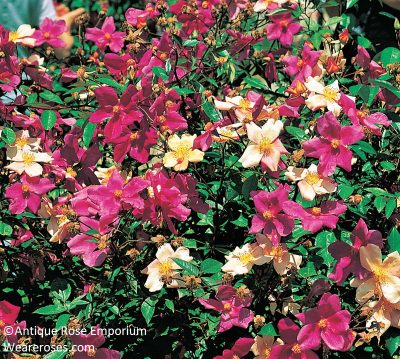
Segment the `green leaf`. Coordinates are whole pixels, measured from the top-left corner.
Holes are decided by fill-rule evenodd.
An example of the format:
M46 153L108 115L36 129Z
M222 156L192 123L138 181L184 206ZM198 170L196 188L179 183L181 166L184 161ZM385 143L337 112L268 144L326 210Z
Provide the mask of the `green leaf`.
M199 272L199 269L191 263L178 258L172 258L173 261L181 268L187 272L192 275L198 276Z
M317 273L315 269L314 264L311 260L310 262L307 262L306 266L302 268L300 268L299 273L300 275L304 277L308 277L315 276Z
M150 298L148 298L142 303L141 308L141 312L148 326L149 322L150 323L155 311L155 304L156 304L158 300L154 300Z
M348 9L354 6L359 0L347 0L346 5L346 9Z
M58 305L47 305L49 306L42 307L33 312L35 314L46 315L50 315L59 314L66 311L67 310L65 307Z
M399 350L400 344L400 339L399 330L395 330L395 331L391 336L386 339L386 346L391 356L392 356Z
M362 86L359 91L358 94L364 101L368 106L370 106L374 100L380 89L379 86L370 86L362 85Z
M370 193L371 193L376 196L390 196L390 194L384 190L380 188L376 187L370 187L372 188L367 188L364 190Z
M230 223L234 224L239 227L248 227L248 219L243 216L244 215L240 214L239 218L238 218Z
M11 145L15 142L16 138L15 132L10 128L9 128L6 127L1 130L1 137L7 144Z
M326 22L326 26L331 26L336 24L342 21L342 17L340 16L333 16L335 17L330 17Z
M381 58L382 64L386 67L387 65L400 62L400 51L398 48L390 47L386 47L381 53Z
M398 251L400 254L400 234L396 227L393 227L388 236L387 239L390 251L391 252Z
M248 200L250 196L250 192L257 189L257 185L258 181L256 174L254 174L245 180L242 186L242 194L245 199Z
M380 163L381 167L387 170L395 170L396 168L396 166L392 163L388 161L383 161L381 162Z
M64 101L57 95L49 91L44 91L39 94L39 96L42 98L48 101L53 102L60 104L64 104Z
M374 148L367 142L363 141L358 141L354 146L354 147L358 147L360 149L364 152L370 154L376 154L376 152Z
M370 48L372 45L371 41L370 41L366 38L362 36L358 36L357 40L358 44L359 45L365 48Z
M47 354L42 358L44 359L62 359L67 355L68 351L67 349L61 349L63 350L58 350Z
M261 329L258 334L259 335L273 336L277 336L278 335L272 323L267 323L269 324L265 324Z
M394 198L392 198L388 200L385 208L385 215L388 220L391 215L392 215L397 205L397 200Z
M188 39L183 42L183 46L185 46L192 47L197 45L200 41L193 39Z
M202 108L209 119L210 118L213 122L218 121L221 117L218 112L215 108L210 102L206 100L203 104Z
M374 205L379 213L383 210L386 204L387 200L387 198L386 197L378 196L380 197L376 197L374 201Z
M338 192L339 196L343 199L347 199L353 193L354 189L354 187L347 185L339 185L338 188Z
M320 248L322 248L316 253L319 255L324 259L324 263L329 266L330 262L331 264L333 260L333 258L331 255L328 250L329 245L335 242L336 241L336 237L335 236L332 232L324 231L318 234L315 240L315 247Z
M165 302L166 307L172 311L173 312L175 311L174 302L172 300L168 299L166 299Z
M154 74L156 77L160 77L165 81L167 80L169 76L168 75L164 69L160 67L153 67L152 70Z
M56 122L56 115L54 111L50 110L45 110L41 115L41 123L43 127L45 130L49 130L53 127Z
M242 81L249 85L258 89L264 89L268 88L268 85L266 81L261 76L258 75L251 77L245 77Z
M382 87L390 91L395 95L398 97L400 97L400 90L391 84L390 82L378 79L376 79L372 81L374 84Z
M306 135L303 129L297 127L291 126L287 126L286 128L285 126L285 131L294 136L294 137L300 141L306 138Z
M86 148L87 148L90 146L91 140L93 136L94 132L96 128L96 124L92 123L87 123L83 131L83 141Z
M62 328L67 326L69 319L71 316L71 314L63 314L58 317L55 327L58 331L59 330Z
M8 224L3 222L0 222L0 235L6 236L10 236L11 235L13 231L12 227Z
M278 334L275 329L272 323L268 323L263 326L258 333L258 335L267 335L273 337L277 336Z
M201 263L200 270L204 273L212 274L216 273L220 271L223 264L220 262L216 260L211 258L207 258Z

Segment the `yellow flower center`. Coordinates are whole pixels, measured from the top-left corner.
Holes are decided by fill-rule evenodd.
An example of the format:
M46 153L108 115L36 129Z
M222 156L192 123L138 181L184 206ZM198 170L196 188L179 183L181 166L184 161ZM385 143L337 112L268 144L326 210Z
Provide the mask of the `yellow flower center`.
M327 319L323 319L319 320L318 324L319 328L323 329L327 327L328 323Z
M244 110L246 110L250 108L251 104L251 102L247 99L241 99L239 103L239 107Z
M312 185L318 183L320 179L318 173L314 172L308 172L306 176L305 175L305 180L308 184Z
M385 283L387 280L387 272L385 268L381 267L375 267L373 270L373 274L377 282L381 283Z
M17 31L13 32L10 32L9 35L9 41L13 42L17 40L19 37L19 35Z
M67 167L66 171L68 175L69 174L71 177L76 177L77 175L76 171L71 167Z
M311 212L314 216L319 216L321 213L321 208L319 207L312 207Z
M284 251L281 245L277 245L279 246L275 246L271 249L270 254L271 255L275 258L279 260L281 260L282 257L284 253Z
M167 108L171 108L174 104L171 100L167 100L165 103L165 107Z
M28 142L27 138L21 137L19 138L17 138L15 142L16 146L22 149L22 148L28 144Z
M274 216L272 212L268 210L267 210L263 212L263 217L268 220L270 220L274 218Z
M338 94L336 90L328 86L326 87L325 87L323 91L323 95L326 99L327 101L332 102L336 101L338 96Z
M29 185L25 184L24 183L21 187L22 191L25 193L29 192Z
M102 236L98 238L98 241L97 246L99 250L103 250L107 248L108 246L108 241L106 237L104 236Z
M159 123L161 123L161 124L165 122L166 120L165 116L161 115L160 115L158 119Z
M338 139L333 139L331 142L331 146L333 149L337 149L340 145L340 140Z
M1 320L0 321L0 327L4 327L5 326L5 322Z
M170 260L168 260L166 261L161 263L159 267L159 273L162 275L160 276L170 277L172 274L172 268L173 266Z
M295 344L291 349L293 353L298 354L300 354L302 351L301 346L299 344Z
M270 357L271 351L271 349L270 348L266 348L264 351L264 355L266 359Z
M50 39L51 37L51 36L50 32L45 32L43 35L44 38L46 39Z
M120 106L119 105L115 105L114 107L113 105L113 113L118 113L120 110Z
M239 258L240 262L244 264L245 265L246 265L253 261L254 259L253 255L251 253L247 252L248 253L244 253L239 256Z
M138 133L136 132L132 132L130 136L130 140L136 140L138 137Z
M178 146L174 152L174 154L178 161L182 161L189 156L190 152L191 152L191 148L186 145L180 145L182 146Z
M28 165L32 164L35 160L35 158L34 154L27 152L22 154L22 159L25 164Z
M90 348L87 352L87 356L92 357L94 357L96 355L97 349L95 348Z
M220 130L220 136L221 136L227 139L232 139L234 136L234 132L231 130L227 128L224 128Z
M108 33L107 32L104 36L104 37L106 40L110 40L111 39L111 35Z
M271 152L273 148L273 144L272 143L269 139L265 138L262 138L259 144L259 151L267 155Z
M62 215L58 217L57 220L58 225L61 225L69 221L67 216L66 215Z
M230 303L225 303L223 307L225 311L230 311L232 307Z
M120 198L122 197L123 193L123 191L121 190L115 190L113 194L114 194L115 198L121 199Z
M297 66L298 68L302 68L304 65L304 61L301 59L300 58L297 62Z
M149 198L154 198L154 191L153 186L152 188L151 186L147 188L147 193Z

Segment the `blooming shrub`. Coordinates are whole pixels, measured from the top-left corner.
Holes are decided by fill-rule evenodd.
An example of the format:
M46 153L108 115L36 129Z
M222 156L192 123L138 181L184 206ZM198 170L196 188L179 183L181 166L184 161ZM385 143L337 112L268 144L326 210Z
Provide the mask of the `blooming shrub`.
M373 45L365 38L349 31L351 19L344 9L340 16L324 20L316 15L327 5L323 1L313 7L287 0L159 1L146 4L144 9L127 8L124 17L105 7L93 22L86 14L78 19L75 48L68 59L57 60L53 49L66 45L59 37L66 29L64 21L45 19L38 30L23 25L16 33L0 28L1 143L0 255L1 259L0 326L2 343L52 343L62 347L49 353L31 352L29 357L59 358L162 358L319 358L392 357L400 348L400 309L399 158L400 50L390 47L373 56ZM146 335L103 335L98 328L146 328ZM18 335L15 329L37 327L56 330L52 336ZM95 333L62 334L62 328L81 330L95 327ZM18 58L19 46L28 47L32 54L27 58ZM71 349L78 344L93 345L84 352Z

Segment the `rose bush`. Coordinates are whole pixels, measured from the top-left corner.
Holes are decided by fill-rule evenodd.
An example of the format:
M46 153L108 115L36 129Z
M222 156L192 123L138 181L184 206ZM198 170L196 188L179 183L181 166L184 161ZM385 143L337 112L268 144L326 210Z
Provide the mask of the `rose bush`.
M345 12L358 1L350 1L340 16L325 20L317 15L329 4L279 0L220 0L161 1L146 3L143 9L101 6L99 15L83 15L77 21L74 52L66 59L56 59L54 49L66 45L59 37L66 29L64 22L45 19L38 30L25 25L16 33L0 28L1 143L0 255L1 259L0 326L2 343L49 343L64 346L49 353L29 352L28 357L61 358L179 357L194 358L320 358L391 357L400 349L400 309L399 158L400 50L390 47L377 54L368 39L351 31L355 20ZM124 328L128 326L147 328L144 336L63 335L61 328ZM4 331L6 326L51 328L59 331L51 337L23 336ZM81 352L71 350L76 344L91 344L92 349ZM17 57L22 45L31 50L28 58Z

